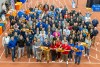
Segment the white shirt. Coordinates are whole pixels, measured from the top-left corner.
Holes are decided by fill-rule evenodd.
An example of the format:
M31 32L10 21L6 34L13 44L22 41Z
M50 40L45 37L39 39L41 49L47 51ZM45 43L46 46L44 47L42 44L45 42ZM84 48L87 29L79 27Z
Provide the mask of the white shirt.
M65 30L62 31L66 32L66 35L70 35L70 30L63 29Z
M3 47L4 45L9 43L10 39L10 37L8 35L7 37L3 37L2 42Z
M62 8L59 8L59 12L63 11L62 10Z
M6 6L4 5L2 5L2 10L5 10L6 12Z
M89 44L88 45L88 48L90 48L91 44L91 40L85 39L85 43Z
M66 35L70 35L70 30L66 30Z
M3 21L7 20L6 19L5 15L3 14L1 18L2 18Z
M85 22L87 22L91 20L91 18L89 17L85 17Z

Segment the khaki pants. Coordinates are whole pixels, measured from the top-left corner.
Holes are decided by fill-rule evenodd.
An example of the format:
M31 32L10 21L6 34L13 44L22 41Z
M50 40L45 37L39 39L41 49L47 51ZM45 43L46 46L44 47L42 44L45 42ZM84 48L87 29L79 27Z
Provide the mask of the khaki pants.
M42 51L37 51L36 54L37 60L41 60L42 56Z
M49 61L49 55L50 57L49 52L50 51L43 51L45 59L48 61Z
M18 47L18 58L21 58L21 55L24 56L24 47Z
M64 62L68 61L68 54L62 54L62 57L63 61L66 61Z

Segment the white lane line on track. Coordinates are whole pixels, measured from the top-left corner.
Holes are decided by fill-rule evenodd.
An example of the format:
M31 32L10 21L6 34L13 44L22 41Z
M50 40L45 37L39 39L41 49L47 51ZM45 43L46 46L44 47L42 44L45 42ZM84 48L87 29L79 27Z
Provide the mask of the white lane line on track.
M1 55L0 54L0 59L1 59L5 51L4 49Z
M48 63L46 62L18 62L6 61L0 61L0 63L4 63L9 64L7 63L14 64L46 64ZM49 62L48 64L66 64L66 62ZM81 64L100 64L100 63L94 62L81 62ZM74 62L67 62L70 64L74 64Z
M58 0L59 4L59 5L64 6L60 0Z
M96 59L98 59L98 55L96 53Z
M100 60L100 59L97 58L90 55L88 55L94 59L98 60L99 62Z
M68 10L70 11L70 10L66 2L64 1L66 0L63 0Z
M90 48L100 53L99 49L98 51L96 47L96 49L92 47Z

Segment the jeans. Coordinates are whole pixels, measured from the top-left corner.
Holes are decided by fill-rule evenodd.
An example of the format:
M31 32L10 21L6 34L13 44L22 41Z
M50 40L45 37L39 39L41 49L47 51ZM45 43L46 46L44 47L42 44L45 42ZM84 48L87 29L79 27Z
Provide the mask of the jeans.
M81 58L81 56L77 55L75 55L75 63L76 63L80 64Z
M23 57L24 53L24 47L18 47L18 58L22 57L20 56L22 55Z
M72 56L73 52L72 50L71 50L68 55L68 58L71 59L72 59L73 55Z
M36 56L38 61L39 59L39 62L42 58L42 51L36 51Z
M68 54L62 54L62 57L63 61L66 61L64 62L68 61Z
M34 45L32 45L32 51L35 58L36 56L36 49Z
M36 48L36 57L38 61L39 59L39 62L42 58L42 50L40 48Z
M12 61L14 61L15 55L15 47L14 47L11 49L12 53Z

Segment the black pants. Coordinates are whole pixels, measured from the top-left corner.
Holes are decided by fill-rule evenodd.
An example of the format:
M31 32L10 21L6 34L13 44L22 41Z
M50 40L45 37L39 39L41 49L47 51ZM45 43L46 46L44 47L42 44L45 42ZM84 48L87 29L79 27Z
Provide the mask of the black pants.
M30 58L31 51L31 47L30 46L26 46L27 52L27 57Z
M56 57L57 55L55 50L51 50L52 61L55 61L56 59Z
M100 4L100 0L93 0L93 4Z
M93 0L87 0L87 2L86 7L91 8L93 4Z
M57 52L57 58L60 59L61 57L61 52Z

